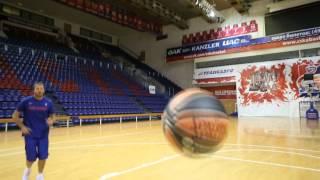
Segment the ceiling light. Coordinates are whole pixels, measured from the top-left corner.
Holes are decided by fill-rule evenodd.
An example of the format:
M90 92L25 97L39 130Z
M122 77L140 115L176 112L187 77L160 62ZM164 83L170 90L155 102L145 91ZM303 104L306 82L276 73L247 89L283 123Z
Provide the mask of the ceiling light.
M215 12L213 10L209 12L211 13L208 14L209 17L215 17Z

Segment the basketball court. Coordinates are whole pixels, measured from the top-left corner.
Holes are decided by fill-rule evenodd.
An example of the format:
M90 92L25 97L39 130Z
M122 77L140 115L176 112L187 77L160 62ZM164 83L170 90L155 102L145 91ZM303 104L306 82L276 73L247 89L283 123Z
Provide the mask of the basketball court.
M320 180L320 23L319 18L320 0L124 0L0 0L0 180L115 180L313 180ZM49 157L43 172L42 166L47 156L47 135L49 127ZM29 177L30 162L26 165L26 156L31 161L39 159L33 166ZM30 135L24 140L22 132ZM24 118L22 125L18 120ZM57 121L53 121L54 113Z
M157 120L126 123L120 123L97 125L79 126L67 128L55 128L51 129L50 155L46 171L47 180L66 179L70 180L87 179L206 179L241 179L246 180L261 179L288 179L292 180L305 179L316 180L320 178L320 132L318 124L307 124L306 120L278 118L242 118L238 119L231 119L231 123L228 137L222 149L211 155L194 159L185 157L175 152L164 137L161 127L161 121ZM0 175L2 179L11 180L21 179L21 171L24 167L23 158L24 160L23 140L18 131L12 131L0 134L0 162L5 162L0 165ZM37 167L34 165L31 178L35 178Z

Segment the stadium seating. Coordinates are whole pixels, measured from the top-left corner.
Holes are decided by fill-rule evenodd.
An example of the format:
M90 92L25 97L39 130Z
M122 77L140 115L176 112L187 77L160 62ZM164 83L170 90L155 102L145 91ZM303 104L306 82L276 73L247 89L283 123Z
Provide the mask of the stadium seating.
M182 45L187 45L195 43L199 43L208 41L213 40L230 37L235 36L242 35L258 31L258 26L256 21L255 20L251 20L249 24L249 26L247 22L242 22L240 27L239 28L239 24L235 24L231 27L230 25L225 26L224 28L220 27L216 30L214 29L210 29L208 33L208 31L206 31L191 33L188 35L183 35L182 38Z
M11 34L9 39L0 38L0 77L1 81L0 88L0 118L10 118L19 101L21 101L24 97L32 94L31 87L35 81L42 81L48 93L57 106L62 106L64 114L72 116L110 114L126 114L152 112L162 112L169 99L161 95L150 95L148 91L131 79L129 75L122 71L119 65L112 62L100 56L98 50L84 40L77 37L72 37L81 52L79 55L66 47L58 48L54 45L41 42L34 42L29 40L14 38ZM87 47L83 45L87 43ZM89 56L84 54L90 54Z

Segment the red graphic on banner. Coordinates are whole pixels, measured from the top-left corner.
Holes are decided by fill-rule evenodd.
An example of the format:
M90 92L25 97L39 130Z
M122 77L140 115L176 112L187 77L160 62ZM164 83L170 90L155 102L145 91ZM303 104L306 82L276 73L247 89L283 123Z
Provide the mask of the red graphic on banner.
M287 100L285 93L288 87L286 83L284 70L285 68L285 64L277 64L279 65L274 65L270 68L266 68L265 66L258 68L255 66L245 69L240 73L241 75L240 83L239 92L243 98L241 104L245 106L249 105L251 103L258 103L260 104L265 102L282 101L282 102Z
M308 67L318 67L320 63L320 59L316 62L315 62L311 60L303 59L305 60L301 60L293 64L292 63L291 73L291 77L292 81L289 83L290 87L295 94L295 98L299 97L299 85L300 87L304 76L304 74L314 74L314 72L307 72Z

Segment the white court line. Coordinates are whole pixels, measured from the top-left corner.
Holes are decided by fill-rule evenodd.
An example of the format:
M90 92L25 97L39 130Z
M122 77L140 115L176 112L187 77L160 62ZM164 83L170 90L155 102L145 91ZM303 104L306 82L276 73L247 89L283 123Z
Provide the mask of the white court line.
M287 134L283 134L275 132L266 132L267 135L281 136L290 137L299 138L314 139L318 139L320 138L319 136L305 135L299 135Z
M149 133L153 133L156 131L147 130L149 131L143 131L134 133L130 133L114 135L106 136L102 136L91 138L81 139L75 140L71 140L56 142L50 143L49 146L52 145L57 144L61 144L77 142L87 141L103 139L107 139L115 137L127 136L143 134ZM10 148L4 149L0 149L0 153L1 152L16 150L20 150L21 148L22 147L18 147L14 148ZM50 136L49 138L51 138ZM50 142L50 139L49 140Z
M259 149L229 149L227 150L217 151L217 153L220 152L233 152L237 151L235 152L247 151L264 152L280 153L285 154L301 156L307 157L309 158L320 159L320 156L316 156L307 154L300 153L287 151L271 150ZM205 156L207 156L206 154Z
M227 143L223 145L228 146L245 146L252 147L267 148L278 149L289 150L302 151L309 152L320 153L320 150L316 150L306 149L299 148L285 147L274 146L266 145L262 145L246 144L237 144Z
M149 133L153 133L157 132L153 130L149 130L147 131L143 131L132 133L118 134L116 135L102 136L91 138L84 139L74 140L64 141L49 143L52 144L62 144L67 143L78 142L87 141L96 140L103 139L107 139L115 137L127 136L134 135L145 134Z
M291 168L311 171L320 172L320 169L308 168L306 167L289 165L278 163L269 162L261 161L249 160L238 158L234 158L225 156L213 155L202 155L205 157L217 158L221 158L227 160L239 161L243 162L254 163L258 164L275 166L280 167ZM176 158L180 156L178 155L174 155L176 156L169 156L152 162L144 163L138 166L121 171L108 173L102 176L101 176L99 180L106 180L110 178L123 175L128 173L155 165L161 163L165 161L171 160ZM264 150L258 149L229 149L227 150L222 150L217 152L217 153L222 152L228 152L249 151L266 151L280 153L286 153L309 157L313 158L320 159L320 157L299 153L298 153L283 151Z
M106 180L111 178L114 177L129 173L137 170L149 167L166 161L174 159L180 156L181 155L176 154L176 155L167 156L155 161L150 162L141 164L141 165L121 171L117 172L108 173L100 177L99 180Z
M291 168L311 171L320 172L320 169L317 169L299 166L288 165L279 163L267 162L261 161L249 160L238 158L229 157L216 155L211 156L207 155L208 157L217 158L221 158L227 160L239 161L243 162L259 164L264 165L268 165L280 167ZM163 162L166 161L174 159L180 156L181 155L174 155L172 156L168 156L152 162L144 163L138 166L125 170L118 172L114 172L103 175L100 179L101 180L107 179L113 177L118 176L135 171L141 169L149 167ZM70 148L78 148L93 147L114 146L140 145L164 145L168 143L155 142L153 143L144 143L138 142L140 143L129 143L111 144L107 144L85 145L76 146L56 147L51 149L56 150L62 150ZM320 159L320 157L318 156L314 156L306 154L292 152L284 151L267 150L261 149L229 149L227 150L222 150L217 152L217 153L222 152L229 152L250 151L259 151L268 152L281 153L298 155L313 158ZM13 155L19 154L19 153L23 154L25 152L23 151L19 152L18 152L6 154L0 154L0 156ZM257 146L259 145L254 145ZM269 147L271 146L266 146Z
M302 151L309 152L320 153L320 150L305 149L299 148L283 147L277 146L263 145L245 144L239 144L225 143L224 146L241 146L256 147L267 148L278 149L289 150ZM152 133L155 131L151 131L147 130L149 131L145 131L134 133L129 133L117 135L106 136L90 138L85 139L73 140L57 142L50 143L50 145L59 144L70 143L74 142L89 141L93 140L102 139L107 138L105 139L116 137L126 136L133 135L148 133ZM0 153L2 152L15 150L19 150L22 148L20 147L15 147L17 148L0 149ZM1 157L1 153L0 155Z
M168 145L168 143L156 142L150 142L152 143L144 142L133 142L129 143L123 143L105 144L100 144L82 145L74 145L66 146L56 147L52 147L49 149L50 151L57 150L76 149L83 148L93 148L110 147L124 146L137 145ZM26 152L19 150L21 151L7 153L1 154L0 153L0 157L4 157L12 155L24 154ZM22 149L21 147L20 149Z
M216 155L214 155L210 157L213 158L220 158L226 160L238 161L243 162L258 164L263 165L267 165L279 167L290 168L296 169L309 171L318 172L320 173L320 169L308 168L309 167L296 166L283 164L279 163L267 162L263 161L249 160L238 158L229 157Z
M112 147L119 146L138 145L165 145L169 143L161 142L150 142L152 143L144 142L132 142L130 143L123 143L105 144L101 144L81 145L75 145L56 147L50 147L50 150L57 150L74 149L81 148L100 147ZM288 148L271 146L257 145L236 144L224 144L227 146L242 146L249 147L268 148L276 149L289 150L303 151L310 152L316 152L320 153L320 151L311 150L303 149ZM298 155L315 158L318 158L318 156L307 155L305 154L292 152L284 151L266 150L262 150L256 149L256 151L277 152L281 153L281 152L289 154L293 154ZM21 151L0 154L0 157L10 156L13 155L23 154L26 152L21 150L23 148L19 148L17 149ZM238 151L244 151L249 150L251 149L243 149ZM224 153L227 150L223 150ZM133 133L129 134L130 135Z

